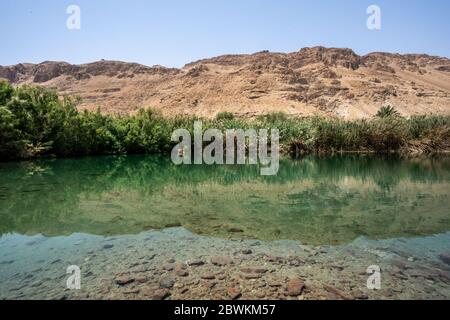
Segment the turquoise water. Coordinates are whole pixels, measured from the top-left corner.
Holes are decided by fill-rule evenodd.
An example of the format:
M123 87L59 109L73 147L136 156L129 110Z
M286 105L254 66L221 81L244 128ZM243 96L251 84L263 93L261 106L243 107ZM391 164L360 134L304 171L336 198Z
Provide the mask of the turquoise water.
M105 236L137 234L146 231L181 226L195 234L221 238L271 240L296 240L305 244L322 245L348 243L361 236L371 239L429 236L450 231L450 157L424 158L409 158L353 155L355 156L310 157L294 160L285 158L281 161L279 175L268 177L260 176L257 166L175 166L167 158L151 156L100 157L4 163L0 164L0 234L43 235L47 237L66 236L77 233Z

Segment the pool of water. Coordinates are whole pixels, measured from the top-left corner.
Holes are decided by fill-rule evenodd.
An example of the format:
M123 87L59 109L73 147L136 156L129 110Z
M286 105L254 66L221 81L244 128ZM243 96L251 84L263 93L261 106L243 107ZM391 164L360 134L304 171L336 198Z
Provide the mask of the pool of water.
M107 236L139 233L145 231L176 226L181 226L196 234L215 237L268 240L297 240L305 244L347 244L361 235L371 239L424 236L450 231L450 158L403 159L398 157L359 156L309 157L297 160L282 159L279 174L271 177L260 176L256 166L175 166L168 159L150 156L127 156L53 160L0 164L0 234L16 233L27 235L42 234L49 237L82 233Z
M186 261L200 257L206 261L216 255L226 255L234 259L234 264L221 270L208 262L203 269L190 270L188 278L178 277L179 287L170 291L174 298L210 298L222 294L220 282L206 285L209 291L202 291L204 273L221 272L231 279L224 278L224 286L238 276L245 297L254 299L262 296L254 281L240 278L240 266L250 264L273 268L272 274L284 285L284 277L295 275L310 279L309 298L326 298L337 293L327 291L330 283L358 297L353 290L366 290L364 274L367 267L375 263L390 272L389 285L393 290L381 293L365 292L371 298L450 298L450 270L446 257L450 257L450 157L407 158L396 156L347 155L327 157L310 156L299 159L282 158L277 176L261 176L257 166L175 166L166 157L148 156L115 156L0 163L0 298L117 298L121 299L138 298L142 286L157 285L160 278L175 275L164 265L173 260ZM68 294L65 284L67 265L81 265L89 280L82 291ZM126 289L115 284L115 277L122 272L144 275L149 282ZM273 299L288 297L280 284L279 290L267 290L266 297ZM283 255L282 264L271 258L267 263L265 256ZM270 280L261 280L259 286L264 287ZM250 258L241 252L251 252Z

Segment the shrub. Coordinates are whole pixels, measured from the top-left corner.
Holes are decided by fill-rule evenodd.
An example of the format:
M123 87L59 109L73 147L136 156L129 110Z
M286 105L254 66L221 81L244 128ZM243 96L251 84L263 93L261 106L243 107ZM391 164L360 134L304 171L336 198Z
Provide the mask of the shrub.
M230 112L226 112L226 111L224 112L219 112L216 116L216 120L220 121L223 120L233 120L234 118L234 114Z
M388 105L389 106L384 106L380 108L376 115L377 117L382 118L397 116L399 116L400 115L397 110L393 107Z

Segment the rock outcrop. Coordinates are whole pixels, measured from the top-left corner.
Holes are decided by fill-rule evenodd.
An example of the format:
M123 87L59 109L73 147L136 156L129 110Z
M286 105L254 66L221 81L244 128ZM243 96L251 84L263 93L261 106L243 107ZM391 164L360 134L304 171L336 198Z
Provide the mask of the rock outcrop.
M159 109L166 115L184 114L211 117L222 111L229 111L239 116L250 117L270 112L280 111L294 115L305 116L314 114L336 116L353 119L372 116L382 106L389 104L395 106L403 115L426 114L450 114L450 59L425 55L377 53L360 56L349 49L314 47L291 53L273 53L264 51L249 55L225 55L189 63L180 69L157 66L149 67L138 64L114 61L102 61L74 66L64 62L45 62L38 64L20 64L0 68L0 76L14 84L36 84L56 89L65 94L79 95L82 99L79 108L94 110L99 106L102 112L125 114L141 108L152 107Z

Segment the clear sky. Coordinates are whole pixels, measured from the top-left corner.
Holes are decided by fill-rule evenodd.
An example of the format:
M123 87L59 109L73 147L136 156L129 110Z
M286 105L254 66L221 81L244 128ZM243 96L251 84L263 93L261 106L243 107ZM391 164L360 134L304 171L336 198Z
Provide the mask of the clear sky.
M8 65L23 62L41 62L47 60L67 61L73 63L83 63L104 59L131 61L149 65L157 64L178 67L194 60L229 53L251 53L263 50L282 52L292 52L306 46L349 47L359 54L377 51L408 53L424 53L450 57L450 0L444 0L219 0L7 0L0 0L0 28L2 35L0 51L0 65ZM381 30L369 30L366 26L367 15L366 10L371 3L381 7ZM66 10L73 3L81 8L81 30L69 30L66 26L67 15Z

